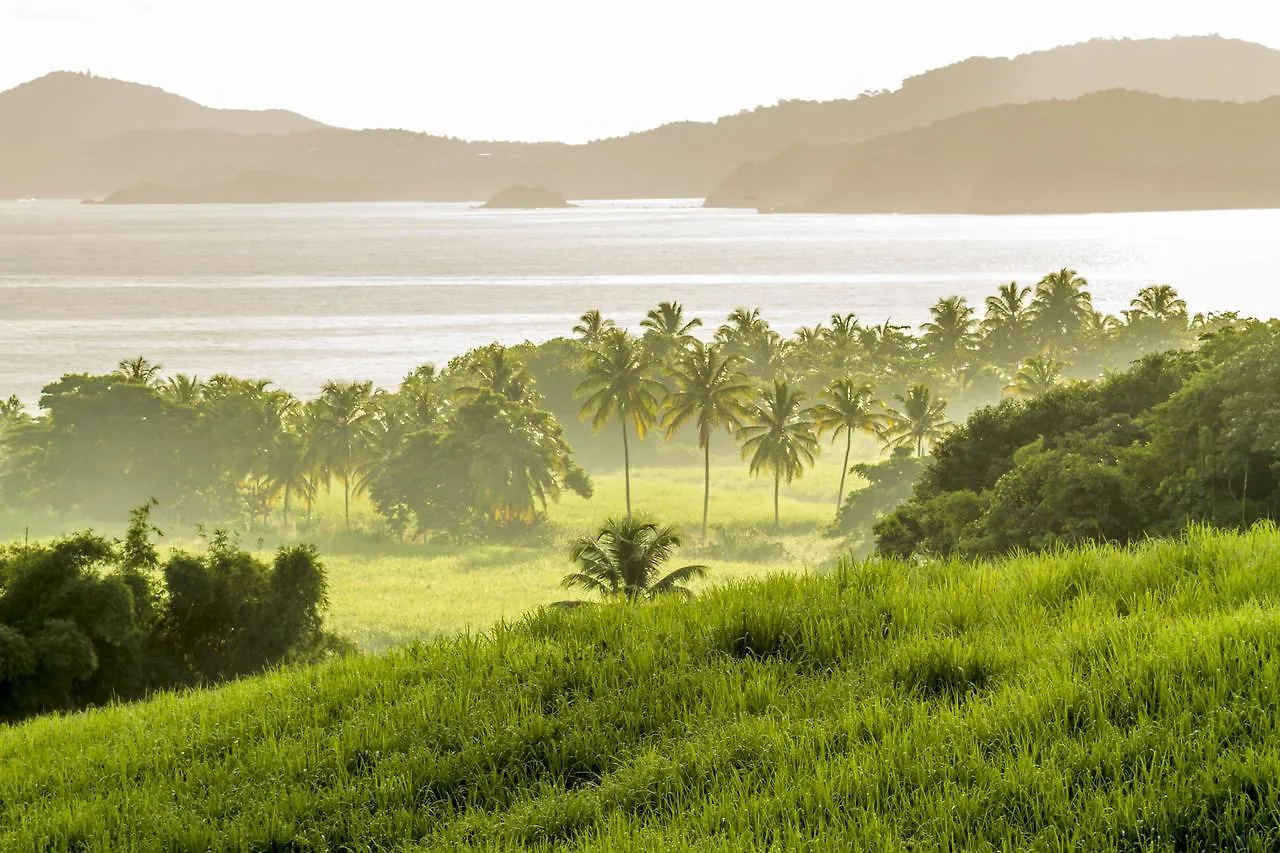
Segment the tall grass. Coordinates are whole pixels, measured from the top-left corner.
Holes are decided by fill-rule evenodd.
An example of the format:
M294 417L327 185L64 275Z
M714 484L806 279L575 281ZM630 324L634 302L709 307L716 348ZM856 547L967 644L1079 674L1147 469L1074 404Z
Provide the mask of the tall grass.
M0 849L422 849L742 850L953 849L1135 850L1274 849L1280 844L1280 735L1274 710L1280 700L1280 533L1269 525L1241 535L1201 530L1127 550L1097 547L998 563L845 563L827 576L770 578L717 588L694 602L544 611L511 626L321 667L283 671L229 686L0 730Z

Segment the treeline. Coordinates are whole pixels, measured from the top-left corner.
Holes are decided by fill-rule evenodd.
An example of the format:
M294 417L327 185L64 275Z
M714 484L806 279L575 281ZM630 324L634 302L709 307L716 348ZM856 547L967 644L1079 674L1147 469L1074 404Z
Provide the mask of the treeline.
M784 337L755 310L737 309L714 332L670 301L651 310L633 334L595 311L586 312L568 337L511 347L489 344L452 360L442 369L420 366L392 391L364 382L329 381L316 399L305 402L263 380L162 375L160 367L141 358L123 362L112 375L69 375L43 389L38 415L30 416L13 400L0 413L4 435L0 463L0 502L10 508L108 518L120 506L158 497L171 523L217 519L252 525L309 522L320 490L340 488L349 529L351 498L367 492L392 535L423 534L477 535L535 524L565 490L589 496L593 486L578 458L625 468L629 515L632 455L652 451L651 431L701 452L710 493L710 461L716 434L734 437L752 472L771 477L776 493L813 463L824 437L842 440L846 464L854 433L865 432L890 449L921 456L948 431L952 419L1005 396L1039 397L1068 379L1096 377L1145 353L1183 347L1205 332L1231 325L1235 317L1189 317L1184 303L1167 284L1145 287L1119 317L1095 309L1084 278L1062 269L1030 287L1011 282L978 307L959 297L941 298L917 333L889 321L866 326L850 313Z
M985 555L1020 550L1039 551L1086 541L1126 543L1146 537L1174 534L1192 522L1240 529L1261 520L1280 520L1280 322L1246 321L1207 335L1196 350L1147 356L1129 370L1096 382L1071 384L1026 401L1011 401L978 412L938 443L908 501L874 524L878 550L887 555ZM846 511L859 514L876 502L864 496L864 505ZM887 475L873 491L883 491L896 481Z
M162 561L156 548L149 503L135 510L125 539L116 542L86 531L50 543L9 545L0 549L0 721L52 710L74 710L111 701L136 698L154 690L219 681L253 673L279 662L317 659L342 648L342 643L322 629L322 613L327 604L325 570L310 546L280 548L269 566L238 547L225 532L214 532L203 554L176 551Z

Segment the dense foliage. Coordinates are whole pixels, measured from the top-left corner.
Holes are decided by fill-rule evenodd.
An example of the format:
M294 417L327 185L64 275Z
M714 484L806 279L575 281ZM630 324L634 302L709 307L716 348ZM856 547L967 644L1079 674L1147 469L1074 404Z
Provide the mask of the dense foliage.
M1207 337L1197 351L1152 355L1100 382L1062 386L1033 399L1014 400L980 411L939 442L909 501L875 525L878 547L885 554L989 554L1021 549L1036 551L1084 541L1128 542L1141 537L1174 533L1189 521L1239 527L1280 516L1280 323L1243 322Z
M136 511L125 540L113 541L84 532L47 543L15 545L0 549L0 719L10 719L50 710L72 710L113 700L136 698L156 689L221 680L256 672L278 662L317 659L339 647L323 629L321 617L327 602L324 570L314 550L306 545L280 549L270 566L235 546L225 533L214 533L204 554L176 551L162 563L152 541L148 504Z
M304 402L262 380L165 376L143 357L123 362L113 374L66 376L44 388L37 417L28 416L14 400L0 407L0 505L27 514L42 511L100 519L154 496L161 500L168 524L214 520L251 526L308 524L319 491L341 488L345 529L352 529L351 500L367 492L385 521L384 533L464 536L527 528L544 518L547 505L567 491L591 495L585 464L624 469L628 515L633 460L654 457L658 442L643 441L656 426L672 446L701 450L705 469L703 537L709 526L711 448L717 432L735 436L751 471L773 479L775 494L805 472L820 449L814 433L843 439L847 458L855 433L873 434L887 450L902 447L924 456L942 439L956 418L1002 397L1048 397L1065 380L1095 377L1144 353L1189 345L1199 334L1231 325L1232 317L1188 317L1185 305L1167 284L1144 288L1120 318L1095 310L1085 280L1069 269L1046 276L1034 289L1011 282L986 300L983 316L961 296L938 300L918 335L890 322L868 327L847 313L784 337L755 310L739 309L700 339L701 319L686 317L680 304L665 301L646 315L636 336L594 310L585 313L569 338L512 347L490 344L455 358L439 371L429 365L415 369L392 391L364 382L330 381L316 399ZM835 504L846 499L843 481Z
M825 577L781 578L718 589L693 601L548 611L516 626L314 668L287 669L211 691L159 697L144 704L0 728L0 848L16 850L710 850L1271 850L1280 834L1280 733L1274 709L1280 700L1280 534L1269 524L1244 534L1203 531L1126 550L1100 547L994 563L852 563Z

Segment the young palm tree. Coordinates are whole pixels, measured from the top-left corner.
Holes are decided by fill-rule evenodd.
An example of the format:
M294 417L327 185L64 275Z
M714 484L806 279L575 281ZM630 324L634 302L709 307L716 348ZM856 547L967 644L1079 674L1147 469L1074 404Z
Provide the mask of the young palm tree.
M702 326L702 320L697 318L686 320L683 307L680 303L672 301L663 301L655 308L650 310L640 322L640 326L645 329L643 339L652 353L659 361L664 363L670 360L673 354L686 347L695 339L692 334L693 330Z
M841 379L831 384L824 392L827 401L815 407L813 413L819 438L830 430L833 443L843 432L846 438L846 446L836 505L838 513L843 503L853 434L858 431L874 435L885 425L885 416L876 409L880 406L873 398L870 386L857 384L849 379Z
M939 439L952 426L945 418L947 400L933 397L931 390L921 382L910 386L907 395L895 394L894 398L899 402L900 407L886 409L887 425L881 433L889 447L914 447L917 456L924 457L926 445Z
M1091 295L1086 289L1088 282L1073 270L1065 268L1046 277L1038 283L1032 306L1034 324L1042 341L1052 349L1060 349L1078 335L1093 310Z
M999 287L997 295L986 297L986 315L982 324L988 350L1005 365L1014 363L1025 354L1031 345L1029 338L1031 319L1030 297L1033 290L1028 286L1021 286L1015 281Z
M802 407L807 395L781 380L776 380L772 387L762 391L747 423L737 433L742 440L742 454L744 458L750 457L749 470L753 475L765 470L774 474L774 503L775 529L780 527L779 498L781 480L785 478L788 484L802 476L806 467L814 463L818 450L818 440L814 433L814 423L811 411Z
M953 296L938 300L931 308L932 319L921 326L924 332L922 341L928 351L948 373L953 373L962 367L976 344L978 324L974 310L962 296Z
M740 427L748 413L746 404L751 394L751 388L745 376L737 370L739 358L722 355L721 347L695 341L691 347L682 353L671 371L675 387L666 398L663 422L668 439L687 423L697 423L699 444L704 453L704 500L701 537L706 538L708 524L710 467L709 448L712 434L721 427L732 431Z
M582 343L589 347L593 347L600 343L605 334L616 327L613 320L603 318L601 312L597 309L592 309L581 315L578 323L572 329L572 333L578 336Z
M319 399L319 416L315 425L315 439L319 453L326 461L325 467L339 478L344 487L344 522L346 529L350 530L350 500L353 490L358 493L362 486L362 479L376 411L372 382L339 382L330 380L324 384Z
M664 566L681 544L680 536L671 527L659 527L655 522L629 518L608 520L595 536L583 536L571 544L570 559L579 565L580 570L563 577L563 588L578 588L597 593L606 598L623 598L630 602L654 598L666 594L692 596L685 583L705 576L708 567L701 565L687 565L660 576Z
M1064 364L1047 355L1041 355L1025 360L1014 376L1012 383L1006 386L1005 391L1013 396L1037 397L1057 386L1061 380L1061 372Z
M650 375L654 364L635 339L623 330L612 330L606 334L598 347L590 351L585 378L575 389L575 395L587 395L582 408L583 417L589 416L597 429L616 416L623 430L624 472L627 517L631 517L631 491L630 487L628 421L633 426L639 439L643 440L657 416L659 402L666 392L664 387Z

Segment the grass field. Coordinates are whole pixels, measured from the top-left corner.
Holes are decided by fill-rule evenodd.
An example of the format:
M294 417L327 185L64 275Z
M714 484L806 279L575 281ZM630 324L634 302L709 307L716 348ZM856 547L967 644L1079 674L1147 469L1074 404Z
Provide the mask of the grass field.
M1242 535L1202 531L1125 550L1099 547L998 563L855 564L824 575L749 581L714 590L694 601L546 612L512 627L247 680L224 687L0 729L0 850L882 850L1275 850L1280 841L1280 533L1268 525Z
M319 541L331 584L330 626L366 651L377 651L414 640L486 627L503 618L512 619L541 605L578 595L559 588L559 580L572 569L567 559L569 539L595 529L606 517L624 513L624 480L620 471L594 475L595 495L589 501L571 494L551 507L549 529L534 545L405 545L324 535ZM713 568L703 587L780 570L800 572L831 565L845 544L820 533L833 520L842 459L834 452L823 455L815 468L783 490L781 531L773 531L771 479L749 477L745 464L728 457L716 460L712 473L711 524L723 524L724 532L712 530L707 547L700 544L703 468L690 465L632 470L633 509L681 529L688 545L675 564L703 561ZM341 517L341 494L335 490L322 497L318 507L329 531ZM375 523L372 508L358 501L355 525L366 526Z

